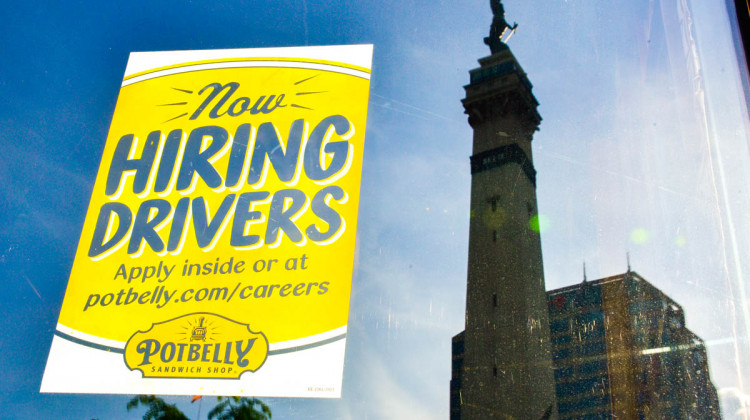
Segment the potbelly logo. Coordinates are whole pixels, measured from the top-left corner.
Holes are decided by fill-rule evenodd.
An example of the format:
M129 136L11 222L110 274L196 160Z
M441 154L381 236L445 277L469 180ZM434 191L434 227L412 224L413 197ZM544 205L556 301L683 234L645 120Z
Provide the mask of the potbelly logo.
M260 368L266 360L268 352L268 341L262 332L253 332L248 325L237 322L216 314L206 313L193 313L170 320L153 324L149 330L136 332L127 342L124 355L125 363L130 370L140 370L144 377L163 378L206 378L237 379L246 371L254 372Z

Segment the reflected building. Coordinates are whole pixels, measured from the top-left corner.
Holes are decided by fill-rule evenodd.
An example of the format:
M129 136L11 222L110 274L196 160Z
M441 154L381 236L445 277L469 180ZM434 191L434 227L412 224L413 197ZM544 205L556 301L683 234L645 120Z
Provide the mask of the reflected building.
M721 419L717 391L710 380L704 341L686 328L683 310L678 304L635 272L630 271L623 274L558 289L547 292L556 393L559 419ZM466 351L463 332L453 338L453 359L451 389L451 419L461 419L463 363Z
M450 419L605 419L720 418L716 390L709 381L704 342L684 327L682 308L634 272L547 292L545 288L540 236L537 228L536 173L533 163L531 141L541 121L529 79L502 38L515 29L506 23L502 2L490 0L494 17L489 37L484 39L492 54L479 60L480 67L471 70L463 105L473 132L471 193L465 330L453 338Z
M717 393L709 378L705 345L701 339L685 327L685 318L682 308L665 294L634 272L622 274L547 292L556 389L560 419L720 419Z

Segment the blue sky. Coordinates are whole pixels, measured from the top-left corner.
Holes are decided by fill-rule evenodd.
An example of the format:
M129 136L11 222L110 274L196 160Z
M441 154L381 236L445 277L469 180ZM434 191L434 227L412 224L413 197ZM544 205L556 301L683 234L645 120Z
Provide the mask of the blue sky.
M17 418L137 418L124 410L128 396L82 396L39 394L39 383L129 51L372 43L375 47L360 207L357 267L354 279L342 400L268 399L276 418L447 418L451 336L463 328L468 227L470 131L460 104L469 71L489 51L483 43L492 17L485 0L369 2L295 0L270 2L131 2L114 7L101 2L15 3L4 6L0 31L0 119L2 126L0 208L7 227L0 231L0 313L5 324L0 335L0 413ZM688 327L708 342L712 380L723 392L725 417L731 419L748 377L744 280L747 222L740 216L748 201L747 116L740 93L724 2L617 1L606 6L580 0L507 1L507 20L520 22L510 46L532 81L544 120L533 142L540 212L549 220L542 237L547 286L552 289L581 281L581 263L586 260L589 279L625 272L625 253L629 251L633 268L680 303L686 310ZM195 418L198 407L185 398L171 398Z

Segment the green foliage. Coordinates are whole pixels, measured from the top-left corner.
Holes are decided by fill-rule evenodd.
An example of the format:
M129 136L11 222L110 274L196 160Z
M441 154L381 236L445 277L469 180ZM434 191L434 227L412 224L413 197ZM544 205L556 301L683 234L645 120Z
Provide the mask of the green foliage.
M131 399L126 406L128 411L142 405L147 407L147 410L143 417L143 420L190 420L173 404L168 404L162 399L153 395L138 395Z
M270 420L272 416L270 408L261 401L255 398L235 397L218 397L218 403L208 414L208 419L225 420ZM126 408L129 411L140 406L147 406L147 410L143 417L143 420L190 420L173 404L168 404L161 398L151 395L139 395L134 397L128 402Z
M208 419L225 420L270 420L272 416L270 408L261 401L255 398L244 398L236 397L218 397L219 402L208 414Z

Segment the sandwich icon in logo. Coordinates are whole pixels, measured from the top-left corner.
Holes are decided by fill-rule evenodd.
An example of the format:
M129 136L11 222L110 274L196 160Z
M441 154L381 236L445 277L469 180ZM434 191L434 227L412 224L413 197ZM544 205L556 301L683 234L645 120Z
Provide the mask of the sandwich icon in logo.
M195 327L193 327L193 332L190 341L198 340L203 341L205 342L206 338L206 329L204 326L205 317L201 317L200 319L199 326Z

